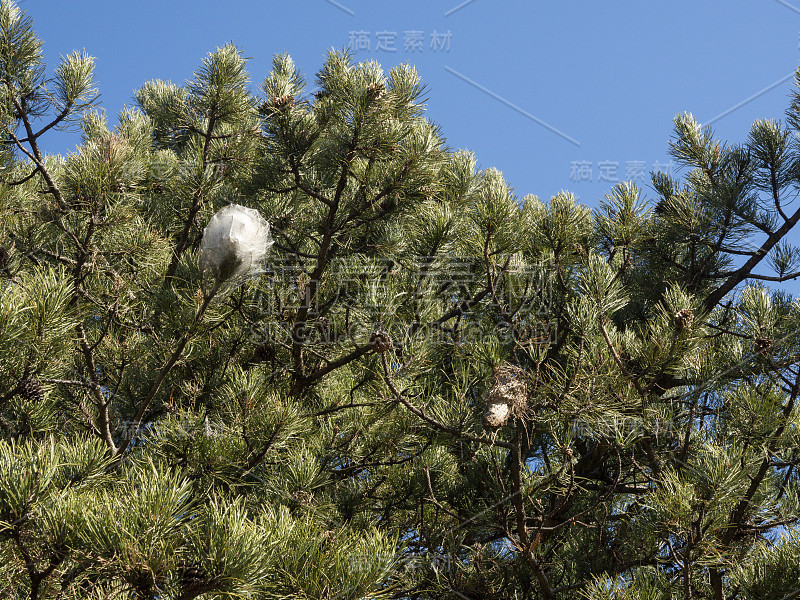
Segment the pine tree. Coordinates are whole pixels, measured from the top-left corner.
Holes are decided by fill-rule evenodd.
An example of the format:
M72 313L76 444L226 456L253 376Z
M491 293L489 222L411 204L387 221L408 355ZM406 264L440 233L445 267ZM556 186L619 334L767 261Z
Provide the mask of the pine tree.
M112 127L98 109L90 56L73 52L49 75L32 22L14 3L2 0L0 14L0 591L7 598L399 598L779 599L800 598L799 491L800 304L779 287L800 275L800 250L791 244L800 215L795 196L800 179L800 93L795 93L785 122L757 121L742 145L725 144L687 115L677 117L670 152L687 171L681 180L654 173L650 201L632 184L619 184L593 212L564 192L544 202L531 195L518 200L497 169L478 170L469 152L453 151L424 111L425 89L413 67L357 63L345 52L330 52L310 89L288 55L278 55L258 94L252 93L243 54L231 44L211 52L184 86L151 80ZM210 286L198 262L204 229L214 214L231 203L255 209L269 221L274 242L259 276ZM44 155L38 140L73 124L83 130L83 144L68 156Z

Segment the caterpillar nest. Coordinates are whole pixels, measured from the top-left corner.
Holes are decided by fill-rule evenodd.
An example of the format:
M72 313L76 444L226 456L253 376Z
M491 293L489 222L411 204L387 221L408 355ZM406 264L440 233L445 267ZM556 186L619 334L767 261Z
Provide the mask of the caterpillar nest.
M233 288L263 271L263 265L267 252L273 241L270 235L270 224L260 216L257 210L248 208L235 204L231 204L223 208L212 217L204 230L200 251L200 268L202 273L204 288Z
M522 415L527 407L527 386L524 376L524 371L518 367L511 365L505 365L494 368L494 383L488 392L487 406L483 416L483 427L492 429L504 426L512 415L517 416Z

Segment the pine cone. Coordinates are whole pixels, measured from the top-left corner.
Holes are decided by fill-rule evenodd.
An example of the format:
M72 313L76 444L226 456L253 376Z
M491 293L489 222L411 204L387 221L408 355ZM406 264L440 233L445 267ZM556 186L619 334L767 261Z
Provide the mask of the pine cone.
M273 108L278 110L282 110L286 108L289 108L295 104L295 99L292 95L288 94L279 97L274 100L272 104Z
M9 258L9 252L4 246L0 246L0 269L5 269L7 266Z
M207 577L207 574L200 564L196 562L184 562L183 566L179 569L180 577L180 584L184 589L197 587L199 585L204 583Z
M370 336L369 344L372 350L377 353L383 354L392 348L392 342L390 337L386 332L380 331L376 331Z
M385 90L385 86L381 83L370 83L366 88L366 92L367 96L371 99L378 99L382 97Z
M773 346L772 340L766 337L759 337L755 339L755 351L759 354L764 355L768 353L772 350Z
M302 506L310 505L313 500L313 494L307 491L303 490L296 490L292 495L292 500Z
M255 363L267 362L273 360L275 357L275 347L271 344L267 342L259 345L255 349L252 361Z
M35 378L24 378L19 385L20 394L27 400L38 403L44 399L41 383Z
M674 317L676 321L677 329L681 331L688 329L690 329L693 323L694 315L692 310L688 308L679 311L675 313Z

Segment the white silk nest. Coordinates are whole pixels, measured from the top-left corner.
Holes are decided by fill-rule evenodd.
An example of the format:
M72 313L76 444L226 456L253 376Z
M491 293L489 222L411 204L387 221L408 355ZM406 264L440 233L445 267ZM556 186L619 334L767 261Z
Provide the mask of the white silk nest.
M269 224L256 210L231 203L213 215L204 229L200 250L199 265L202 275L204 288L212 287L216 290L238 286L248 279L264 272L264 262L268 251L273 242L271 237Z
M510 406L505 403L498 402L489 404L483 416L483 422L485 427L492 428L496 428L504 426L508 421L511 411Z

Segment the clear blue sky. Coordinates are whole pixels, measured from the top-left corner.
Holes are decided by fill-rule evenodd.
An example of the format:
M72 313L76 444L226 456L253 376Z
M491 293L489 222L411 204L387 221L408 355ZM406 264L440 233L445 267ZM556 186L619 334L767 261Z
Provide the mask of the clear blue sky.
M182 82L190 77L206 53L231 40L247 55L254 87L265 79L275 52L287 51L312 82L328 48L355 45L358 59L376 59L386 68L406 60L417 67L429 89L428 115L441 126L452 147L474 149L481 167L499 167L519 196L532 193L546 199L564 188L576 194L581 202L594 206L616 181L637 177L650 197L648 172L654 168L671 169L667 149L674 115L687 110L731 142L743 142L755 118L782 119L800 54L800 5L779 0L677 1L654 4L628 0L555 2L471 0L381 2L362 0L324 0L211 2L75 0L68 2L26 0L20 4L33 18L50 64L71 50L84 48L97 59L96 75L110 121L132 99L134 90L148 79L159 78ZM44 145L52 153L73 149L79 138L55 132Z

